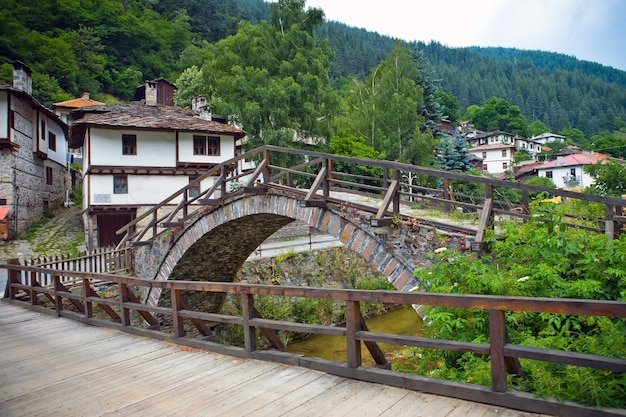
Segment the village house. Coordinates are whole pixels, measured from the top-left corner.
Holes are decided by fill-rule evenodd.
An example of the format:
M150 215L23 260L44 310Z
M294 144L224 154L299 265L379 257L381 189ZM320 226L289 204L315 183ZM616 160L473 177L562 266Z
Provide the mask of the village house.
M245 136L245 132L213 116L205 100L195 100L195 110L172 107L161 103L172 103L173 85L163 80L148 81L142 88L144 98L139 101L123 104L84 107L71 112L70 148L83 148L83 200L85 233L88 247L116 245L123 237L115 233L118 229L191 182L216 165L235 156L238 142ZM209 179L200 186L204 189L213 186L213 180Z
M607 159L606 155L595 153L579 153L563 156L558 156L556 160L542 162L538 162L522 167L516 175L516 178L523 181L534 176L550 178L557 188L563 189L576 190L583 189L594 184L595 180L593 177L584 171L584 167Z
M61 207L67 200L67 138L68 126L56 114L32 97L32 78L30 69L21 62L15 62L13 73L13 86L0 83L0 240L7 240L15 238L46 212Z

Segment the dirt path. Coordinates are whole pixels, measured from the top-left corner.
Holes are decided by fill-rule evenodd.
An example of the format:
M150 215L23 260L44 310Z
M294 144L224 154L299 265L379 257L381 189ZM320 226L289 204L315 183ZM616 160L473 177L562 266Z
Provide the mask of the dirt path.
M78 252L85 249L83 226L80 208L73 207L59 209L31 225L28 231L19 236L19 239L8 242L0 241L0 264L11 258L27 259L45 255L53 255Z

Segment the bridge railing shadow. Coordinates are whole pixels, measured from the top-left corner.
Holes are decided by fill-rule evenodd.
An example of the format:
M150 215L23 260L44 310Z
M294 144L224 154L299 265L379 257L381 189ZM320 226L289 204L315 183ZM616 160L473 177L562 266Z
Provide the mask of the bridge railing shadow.
M511 311L588 316L626 317L626 302L536 298L335 289L245 284L224 282L172 281L155 281L125 276L51 269L39 267L7 264L0 267L9 270L9 276L5 297L11 302L45 313L74 319L88 324L118 329L126 332L244 358L258 358L311 368L342 376L436 394L539 413L573 416L625 416L626 410L588 407L575 403L540 397L516 390L507 381L507 374L524 375L518 359L528 359L626 373L626 359L540 348L515 344L509 338L506 327L506 314ZM480 309L489 311L489 343L476 343L407 336L369 331L361 314L360 305L365 302L378 302L414 306L442 306L469 309ZM447 381L392 371L378 343L466 352L489 356L491 364L491 386L487 387L473 384ZM331 300L345 304L345 326L331 326L276 320L261 316L255 305L259 296L298 297ZM305 357L285 352L285 346L276 331L333 335L345 338L347 358L345 363ZM242 308L241 315L206 313L193 308L186 300L185 295L199 292L226 293L239 298ZM242 326L244 338L243 348L215 343L211 323L227 323ZM150 306L140 302L138 293L154 287L171 291L171 306ZM361 344L365 344L376 365L369 367L362 364ZM271 349L258 349L261 334L270 343ZM193 337L186 332L185 322L192 324L199 336ZM65 277L71 277L77 286L69 288L62 283ZM166 330L163 325L163 317L173 324ZM48 280L54 283L52 288L39 284Z
M620 224L626 222L626 200L563 190L528 185L521 183L381 160L364 159L267 145L250 151L217 165L117 231L123 237L118 247L145 244L167 230L176 227L183 227L199 209L218 205L228 199L247 193L260 193L271 187L286 189L303 194L304 206L320 206L332 200L331 192L337 190L355 193L366 193L380 200L370 220L374 226L388 225L401 214L400 204L422 204L442 212L462 211L480 216L475 241L481 244L485 229L493 226L495 215L506 216L523 221L533 216L531 201L538 195L571 199L602 206L600 217L584 218L580 212L565 213L565 221L571 226L606 234L612 240L621 230ZM242 167L255 166L247 170Z

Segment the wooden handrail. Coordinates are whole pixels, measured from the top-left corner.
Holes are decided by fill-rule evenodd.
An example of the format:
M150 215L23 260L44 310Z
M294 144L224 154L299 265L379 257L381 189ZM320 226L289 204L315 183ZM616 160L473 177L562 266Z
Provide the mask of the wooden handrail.
M55 270L40 267L8 264L0 264L0 268L8 269L9 278L5 297L32 309L75 319L92 324L118 328L131 333L149 335L212 350L225 349L200 339L190 339L186 335L183 323L187 319L197 326L203 336L211 332L203 322L208 321L241 324L244 328L245 346L242 355L268 355L267 351L258 351L256 329L262 330L275 349L283 350L282 341L272 333L276 330L339 335L346 338L347 360L345 365L330 366L325 371L343 374L346 368L356 370L349 375L358 377L362 366L361 343L365 343L379 365L385 365L384 355L377 346L378 342L433 348L490 355L492 363L492 390L515 401L516 406L530 411L547 410L537 405L537 399L528 400L507 385L508 363L517 358L527 358L556 363L590 367L618 372L626 372L626 359L516 345L508 340L504 316L507 311L515 311L626 318L626 303L613 301L446 294L435 293L353 290L248 284L226 282L174 281L155 281L135 277L74 271ZM489 310L490 345L371 332L363 324L359 305L363 302L376 302L406 305L426 305ZM255 307L255 297L260 296L300 297L335 300L346 303L345 327L314 325L273 320L261 317ZM183 293L190 292L222 292L240 295L243 308L242 316L232 316L196 311L184 300ZM172 290L172 308L148 306L129 296L131 286L139 289L156 288ZM103 299L92 289L92 284L101 280L119 285L119 299ZM156 336L159 327L152 314L156 312L172 316L174 326L173 334L169 336ZM82 294L74 294L60 283L60 275L73 277L77 282L82 279ZM392 385L407 385L407 375L388 371L385 381ZM457 396L480 388L472 388L448 390L449 383L433 380L433 384L441 384L446 395ZM132 310L139 312L147 320L150 330L134 325L129 318ZM38 299L18 301L20 293L36 297L40 293L52 302L52 308L44 308ZM93 318L93 304L97 304L110 316L111 322ZM55 284L53 288L38 285L38 276L53 275ZM585 415L589 408L581 406L567 405L568 415ZM65 300L80 313L67 311ZM609 412L606 416L622 415Z

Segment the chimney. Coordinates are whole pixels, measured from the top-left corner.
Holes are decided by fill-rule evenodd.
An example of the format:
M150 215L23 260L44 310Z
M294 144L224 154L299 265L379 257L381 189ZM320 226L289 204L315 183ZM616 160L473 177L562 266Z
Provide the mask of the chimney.
M200 113L200 118L207 121L212 121L212 108L208 105L207 100L205 96L195 97L192 101L192 109L195 111Z
M562 166L564 162L564 160L563 156L557 156L557 164L558 166Z
M145 104L149 106L157 106L157 84L154 82L150 81L146 81L145 86Z
M25 92L32 96L32 76L31 71L29 67L23 63L19 61L15 61L13 64L13 87L17 89Z
M90 93L88 92L83 92L81 96L81 99L86 100L84 101L89 101L90 99Z

